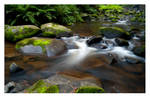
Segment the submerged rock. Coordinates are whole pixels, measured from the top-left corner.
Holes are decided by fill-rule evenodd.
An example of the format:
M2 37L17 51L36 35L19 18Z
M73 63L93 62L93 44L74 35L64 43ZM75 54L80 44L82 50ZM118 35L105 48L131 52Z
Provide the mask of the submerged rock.
M27 89L24 90L25 93L70 93L75 92L78 88L83 87L96 87L100 88L101 86L101 84L97 82L97 79L91 76L87 76L82 78L82 77L79 78L75 76L71 76L64 74L66 73L62 73L60 74L56 74L52 76L47 79L40 80L33 85ZM92 91L92 93L96 92L94 91ZM91 92L91 91L89 92L90 94Z
M5 36L6 40L8 40L12 42L16 42L17 41L25 38L30 37L38 33L39 33L40 29L37 27L33 25L28 25L14 26L10 26L6 25L5 28Z
M71 33L71 29L68 28L64 26L52 23L46 23L48 24L44 24L41 26L42 34L43 36L50 37L59 37L57 38L63 37L67 37L73 35Z
M92 68L96 68L100 67L104 65L108 65L111 64L113 57L108 55L109 54L101 54L97 55L92 55L86 58L85 61L82 62L82 66L86 69ZM92 64L92 65L91 66L91 64Z
M23 40L16 43L16 49L22 53L27 54L39 54L37 55L41 54L43 55L52 56L57 55L63 53L66 49L66 45L63 41L55 39L46 38L42 38L35 37L31 38L28 38Z
M130 35L130 33L125 31L122 29L118 27L100 27L100 31L99 29L100 32L99 33L107 38L115 38L119 37L128 38Z

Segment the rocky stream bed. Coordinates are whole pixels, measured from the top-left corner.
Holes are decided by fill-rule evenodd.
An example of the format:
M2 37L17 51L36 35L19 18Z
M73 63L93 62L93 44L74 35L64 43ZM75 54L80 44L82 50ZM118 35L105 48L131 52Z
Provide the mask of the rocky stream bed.
M48 23L38 27L32 25L12 26L6 25L5 28L5 92L10 93L16 93L20 92L27 93L134 93L138 92L142 93L145 92L145 30L144 25L134 24L128 23L125 21L120 21L116 23L106 22L96 22L82 23L76 24L72 26L67 27L60 25L52 23Z

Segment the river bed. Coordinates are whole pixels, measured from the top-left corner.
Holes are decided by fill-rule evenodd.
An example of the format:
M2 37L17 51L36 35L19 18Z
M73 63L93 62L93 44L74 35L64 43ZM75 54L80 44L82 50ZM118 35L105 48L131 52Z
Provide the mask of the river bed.
M6 84L11 81L13 81L17 83L27 84L31 85L38 80L47 78L52 75L58 72L71 72L67 74L74 74L74 76L77 72L81 72L89 74L93 76L94 76L100 80L104 89L106 93L132 93L141 92L141 93L145 92L145 58L136 55L130 50L134 45L138 45L145 44L145 42L138 42L132 43L133 41L138 41L138 38L134 37L135 39L132 39L132 41L128 41L130 45L126 47L118 46L114 40L103 37L103 41L96 45L105 45L106 47L105 49L101 48L87 46L86 42L91 36L96 35L98 30L99 26L106 26L111 25L124 28L125 29L129 29L131 24L122 23L117 24L109 23L91 22L93 23L82 23L76 24L70 27L73 31L74 35L73 37L62 37L61 40L66 42L67 45L68 43L68 51L63 54L63 55L51 57L46 56L42 55L41 56L33 55L25 55L20 53L15 50L15 44L7 41L5 41L5 84ZM11 74L9 71L9 65L14 62L22 68L25 70L15 74ZM131 26L137 27L143 31L144 31L144 27L140 25L139 28L137 24ZM77 48L72 45L76 44ZM116 63L116 59L118 63L117 65ZM132 60L129 59L131 58Z

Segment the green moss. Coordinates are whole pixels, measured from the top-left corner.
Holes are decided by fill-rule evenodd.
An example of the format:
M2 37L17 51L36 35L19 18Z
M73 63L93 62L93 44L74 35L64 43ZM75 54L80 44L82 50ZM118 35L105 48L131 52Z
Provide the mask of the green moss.
M130 35L130 33L125 31L122 29L118 27L100 27L100 31L102 35L103 34L107 32L118 33L123 33L127 35Z
M52 23L48 23L41 26L41 27L43 34L43 36L56 36L61 33L68 32L72 31L64 26Z
M57 85L52 85L43 81L44 80L39 80L39 81L34 84L34 85L27 89L25 90L29 93L59 93L59 89Z
M111 19L112 22L117 22L119 20L115 19Z
M27 26L6 26L5 29L5 38L10 41L15 42L24 38L30 37L34 35L39 32L39 28L33 26L29 26L25 25Z
M104 93L104 89L99 87L93 86L83 86L79 88L76 90L76 93Z
M12 31L13 30L8 28L11 26L6 25L5 28L5 38L8 40L13 40L14 34Z
M47 93L59 93L59 89L58 86L54 85L53 85L49 87L48 87L46 91L44 92Z
M42 49L44 53L45 51L45 46L51 44L51 40L49 39L35 38L29 38L22 40L16 43L16 49L18 49L23 46L31 44L32 45L36 46L40 46Z

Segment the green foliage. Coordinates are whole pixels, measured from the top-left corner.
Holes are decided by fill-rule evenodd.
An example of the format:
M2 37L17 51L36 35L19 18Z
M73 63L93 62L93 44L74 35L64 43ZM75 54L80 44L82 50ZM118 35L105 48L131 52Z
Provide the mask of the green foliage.
M145 12L135 10L134 7L136 8L137 7L141 5L5 5L5 24L13 25L32 24L39 26L42 24L44 24L50 22L54 22L60 24L67 25L71 25L77 22L83 22L87 20L91 20L94 18L95 20L100 18L104 18L104 19L113 21L115 22L121 19L122 18L126 18L124 17L132 15L136 17L136 19L130 19L133 21L135 20L140 22L144 22L145 17L144 16Z
M145 22L145 12L141 11L137 12L135 12L134 15L130 20L133 22Z
M124 8L120 5L99 5L100 14L105 16L105 18L107 18L114 22L116 22L119 18L120 17L122 12L123 12Z
M116 13L114 14L118 13L121 13L123 11L123 7L119 5L101 5L100 4L99 9L101 12L106 14L111 13Z
M70 24L77 22L82 22L84 21L80 15L79 9L74 5L6 5L5 8L5 13L6 17L5 22L6 20L6 24L14 25L23 24L33 24L38 26L44 23L50 22L53 21L62 24L72 25Z
M99 87L91 86L83 86L79 88L76 90L76 93L104 93L104 89Z
M46 5L45 6L39 5L34 6L36 5L7 5L5 6L5 10L6 20L5 18L6 24L14 25L23 24L33 24L38 26L39 25L41 24L39 23L45 23L43 22L49 21L53 18L52 14L49 12L53 12L55 10L48 7L50 6ZM39 17L43 17L43 19L40 18L39 20Z
M57 22L60 22L64 24L71 25L71 24L79 21L79 22L83 22L83 19L81 18L79 10L76 5L56 5L58 6L54 6L56 17L60 17L56 19L59 21Z

